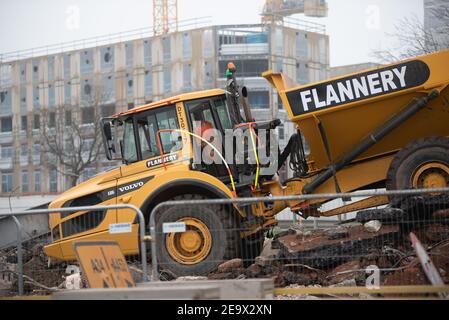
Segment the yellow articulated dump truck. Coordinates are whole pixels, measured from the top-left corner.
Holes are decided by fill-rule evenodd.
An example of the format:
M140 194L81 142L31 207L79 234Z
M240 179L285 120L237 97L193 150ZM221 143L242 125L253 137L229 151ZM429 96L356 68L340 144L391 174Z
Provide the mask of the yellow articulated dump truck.
M248 102L246 89L239 90L235 78L236 71L231 62L226 75L228 80L226 90L218 89L184 94L130 110L102 120L103 138L107 157L111 160L120 159L124 163L119 168L100 174L62 194L50 204L50 208L57 208L92 205L132 204L141 209L148 223L153 207L168 200L258 197L346 192L376 188L399 189L445 187L449 185L449 51L443 51L401 62L305 86L292 86L284 75L267 71L263 75L277 90L289 115L297 130L283 151L263 164L257 157L257 151L264 150L274 155L271 131L281 124L279 120L254 122ZM235 257L250 259L259 254L264 240L264 231L276 225L275 214L288 207L303 217L324 215L330 216L387 203L388 199L380 197L367 199L324 212L319 210L326 199L259 203L251 206L235 206L167 207L157 212L156 220L158 257L160 263L176 275L205 274L215 269L220 262ZM139 254L136 213L131 210L110 210L67 214L51 214L50 219L52 242L44 248L48 256L64 260L74 260L73 242L81 240L116 240L126 256ZM185 223L187 232L162 234L162 223L179 221ZM288 159L295 177L280 182L276 173ZM109 234L109 224L132 223L132 233ZM240 145L236 150L224 147L227 135L239 130L247 137L235 139L231 146ZM206 148L213 161L208 161L196 155ZM208 138L204 131L212 130L223 137ZM274 166L274 172L261 170ZM256 162L247 161L253 154ZM305 153L305 143L310 151Z

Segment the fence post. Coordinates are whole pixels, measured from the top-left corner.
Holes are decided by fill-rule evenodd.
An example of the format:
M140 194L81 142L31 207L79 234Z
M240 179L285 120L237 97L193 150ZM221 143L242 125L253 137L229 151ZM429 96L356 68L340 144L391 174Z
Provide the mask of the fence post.
M17 229L17 254L18 276L18 292L19 296L23 295L24 288L23 273L23 262L22 241L22 226L20 222L17 218L16 216L11 216L16 225Z
M139 218L140 240L141 261L142 265L142 270L143 274L142 279L143 282L148 282L147 261L147 256L145 238L145 219L143 214L141 210L138 208L132 205L126 205L129 207L134 210L137 214Z
M150 214L150 234L152 239L151 244L152 265L152 280L155 281L159 281L158 267L157 262L157 258L156 249L157 251L156 244L156 239L155 218L155 214L158 208L161 204L159 204L154 208Z

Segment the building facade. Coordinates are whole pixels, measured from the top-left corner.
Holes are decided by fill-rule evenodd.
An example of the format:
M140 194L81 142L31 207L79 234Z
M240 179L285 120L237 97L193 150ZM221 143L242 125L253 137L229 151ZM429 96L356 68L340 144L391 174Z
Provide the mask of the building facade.
M45 55L12 58L4 55L0 61L0 160L1 196L16 195L51 194L62 192L69 187L68 178L63 174L64 168L49 152L43 152L42 129L56 127L56 123L70 124L75 119L79 119L82 126L91 126L94 119L94 109L103 117L166 97L184 92L224 87L227 62L233 61L237 67L238 82L249 89L249 100L257 120L279 118L285 122L288 118L277 93L260 74L269 69L281 71L300 85L329 78L329 40L322 25L297 25L293 23L283 25L256 25L210 26L173 33L157 37L139 37L125 41L112 42L104 45L79 48ZM84 170L80 181L85 180L97 173L120 164L108 162L104 156ZM294 129L289 123L278 129L282 148L286 144Z
M426 39L432 43L428 44L432 46L438 45L438 49L444 49L449 47L449 2L446 0L424 0L424 28L430 39Z
M333 67L330 68L330 76L331 78L338 77L355 73L365 70L374 68L382 66L380 64L371 62L366 62L368 63L363 63Z

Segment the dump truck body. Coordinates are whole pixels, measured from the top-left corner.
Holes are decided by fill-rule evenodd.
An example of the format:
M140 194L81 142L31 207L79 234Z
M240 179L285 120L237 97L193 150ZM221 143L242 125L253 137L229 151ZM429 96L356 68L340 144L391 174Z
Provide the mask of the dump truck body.
M287 193L304 194L304 186L313 181L319 173L337 162L360 145L364 139L369 139L372 134L383 127L390 119L403 113L412 103L429 95L432 91L437 90L438 96L409 118L399 124L381 140L375 141L371 147L336 172L337 179L340 191L346 192L360 189L385 181L388 169L395 154L408 144L420 138L434 136L449 136L449 91L448 87L449 81L449 50L411 59L407 61L325 81L316 84L290 88L282 75L267 72L263 75L277 88L292 122L298 125L310 149L308 158L309 168L308 176L290 183ZM316 193L325 193L336 192L336 185L332 179L328 179L311 192Z

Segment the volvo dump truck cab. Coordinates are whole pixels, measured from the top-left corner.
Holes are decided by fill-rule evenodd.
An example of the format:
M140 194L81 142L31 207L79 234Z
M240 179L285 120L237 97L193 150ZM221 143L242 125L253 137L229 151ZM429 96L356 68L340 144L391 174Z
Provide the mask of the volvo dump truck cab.
M153 207L168 200L246 197L262 197L319 193L347 192L372 188L402 189L428 187L445 187L449 185L449 66L449 50L306 86L294 86L284 75L267 71L263 76L276 88L297 131L279 156L263 164L257 156L262 149L267 155L277 148L270 133L281 121L254 122L246 97L246 90L239 91L234 78L235 69L230 65L226 90L219 89L184 94L130 110L103 120L103 136L107 158L123 160L122 166L88 180L65 192L50 204L51 208L87 205L132 204L142 210L148 223ZM276 224L275 215L287 207L304 218L311 216L330 216L387 203L389 199L381 197L367 199L324 212L319 207L329 199L282 201L246 206L167 207L156 214L159 262L176 275L206 274L215 269L220 262L235 257L252 258L259 253L264 239L263 231ZM116 240L126 255L138 254L137 220L135 212L128 210L93 211L69 214L51 214L50 219L52 243L44 248L47 255L64 260L74 260L73 243L79 240ZM203 135L205 129L213 129L224 137L228 131L242 130L245 135L232 140L231 146L244 148L219 149L226 139L219 141ZM287 162L294 172L293 177L281 183L274 172L261 173L262 166L279 168ZM162 223L179 221L186 223L186 232L162 234ZM132 223L132 234L109 234L108 227L115 223ZM207 162L197 158L198 150L202 156L205 152L217 161ZM243 103L244 117L240 109L239 100ZM236 157L244 158L243 162L234 161ZM256 162L247 161L253 154ZM310 151L306 155L305 143Z

